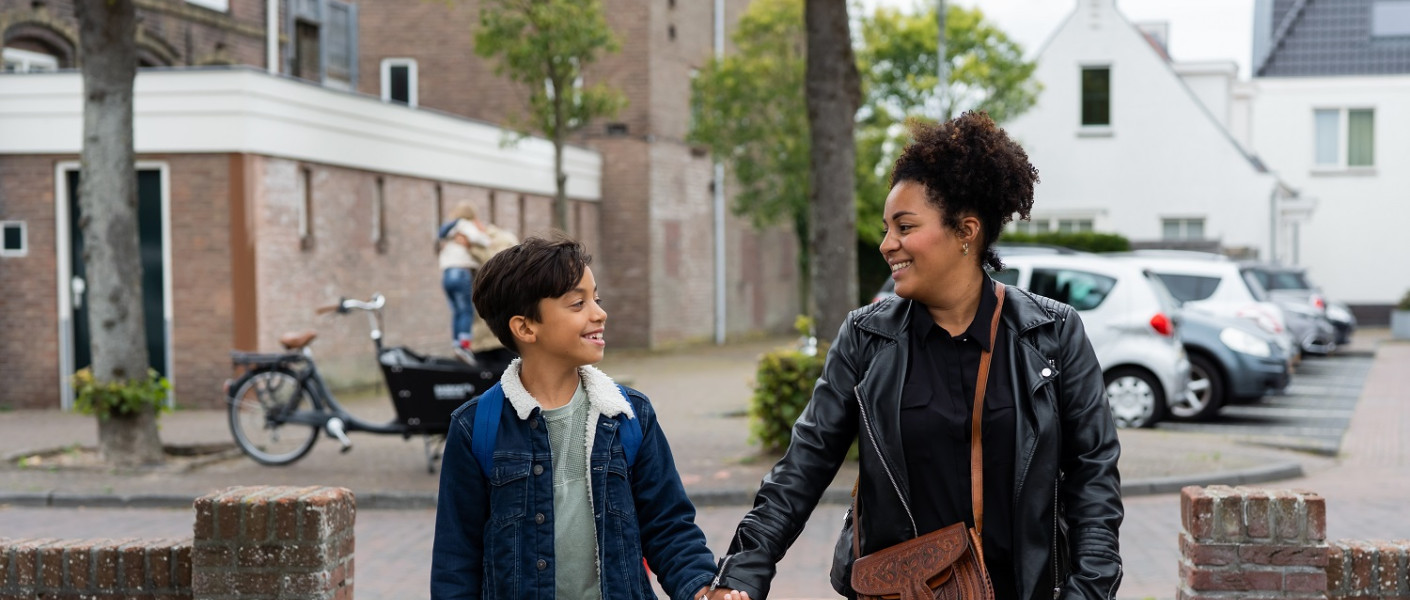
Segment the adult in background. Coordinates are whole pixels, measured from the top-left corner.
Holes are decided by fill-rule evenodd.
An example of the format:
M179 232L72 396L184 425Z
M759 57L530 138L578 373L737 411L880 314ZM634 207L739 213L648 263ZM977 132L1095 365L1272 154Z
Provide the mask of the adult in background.
M1123 515L1117 466L1120 450L1098 363L1077 313L1067 305L994 283L985 270L1003 268L993 246L1014 214L1028 218L1038 174L1023 151L985 113L969 113L940 125L920 125L894 166L883 216L882 256L890 266L897 296L854 310L840 328L810 402L794 425L791 446L763 481L752 509L743 519L721 565L717 584L765 598L778 562L798 535L856 439L861 443L857 494L860 532L849 512L834 558L832 584L839 593L852 597L853 534L863 556L960 522L974 526L969 446L981 358L992 350L982 403L982 555L998 599L1113 598L1122 576L1117 534ZM991 339L991 318L997 310L1001 319Z
M440 246L438 261L442 274L442 283L452 314L451 332L455 354L467 363L476 364L472 352L472 325L474 318L473 291L474 272L482 264L472 253L472 248L483 248L489 246L490 238L476 223L477 214L472 204L460 203L450 212L450 219L440 227Z
M493 333L482 317L477 312L473 321L473 357L480 366L498 373L503 371L518 354L507 348ZM512 232L476 218L475 223L482 228L489 240L488 246L471 246L471 253L482 266L494 255L519 243L518 238Z

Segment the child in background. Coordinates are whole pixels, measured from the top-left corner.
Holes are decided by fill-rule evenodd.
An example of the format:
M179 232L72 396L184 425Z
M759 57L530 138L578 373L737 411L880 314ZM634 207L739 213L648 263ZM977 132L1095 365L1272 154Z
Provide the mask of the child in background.
M452 311L452 326L453 350L465 363L476 364L472 352L472 324L474 320L473 290L475 270L481 266L472 253L471 248L486 248L491 240L476 223L475 207L468 203L461 203L451 213L451 220L441 226L441 246L438 257L439 266L442 271L442 284Z

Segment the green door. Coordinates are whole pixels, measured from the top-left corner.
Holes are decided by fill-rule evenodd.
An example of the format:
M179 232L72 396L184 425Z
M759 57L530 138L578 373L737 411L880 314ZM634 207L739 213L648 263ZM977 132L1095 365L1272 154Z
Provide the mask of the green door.
M167 377L167 341L164 307L164 279L161 171L152 168L137 171L138 220L142 266L143 303L149 365ZM74 367L75 371L91 365L86 275L83 259L84 240L80 226L81 214L79 199L79 171L74 170L66 172L69 200L70 265L71 271L70 291L71 295Z

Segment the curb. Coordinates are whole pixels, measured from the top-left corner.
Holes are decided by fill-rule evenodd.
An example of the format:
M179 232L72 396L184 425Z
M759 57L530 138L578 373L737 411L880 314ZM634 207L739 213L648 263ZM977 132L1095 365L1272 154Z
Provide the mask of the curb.
M123 494L74 493L66 492L0 492L0 505L23 507L69 508L87 507L98 508L191 508L199 495L155 493ZM1248 469L1182 476L1141 479L1124 482L1121 489L1123 497L1176 493L1186 486L1230 485L1234 486L1286 480L1304 476L1302 464L1294 462L1282 462ZM354 492L359 510L402 510L435 509L437 496L432 493L408 492ZM738 489L686 491L696 507L748 506L754 501L754 490ZM825 490L819 504L851 504L851 486L831 486Z

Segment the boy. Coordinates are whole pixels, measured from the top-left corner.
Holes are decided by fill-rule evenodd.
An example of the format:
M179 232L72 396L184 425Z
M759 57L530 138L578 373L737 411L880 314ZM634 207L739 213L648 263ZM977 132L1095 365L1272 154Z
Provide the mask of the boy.
M600 306L589 257L580 244L570 240L531 238L492 257L480 269L473 303L499 341L522 356L510 364L498 385L453 412L442 465L431 575L431 599L479 598L637 599L654 595L641 559L645 556L671 598L685 600L701 596L713 577L714 562L674 466L668 443L644 394L618 386L592 365L603 359L606 314ZM488 473L472 450L476 415L486 397L504 397ZM639 428L639 447L630 463L623 442L626 428Z

